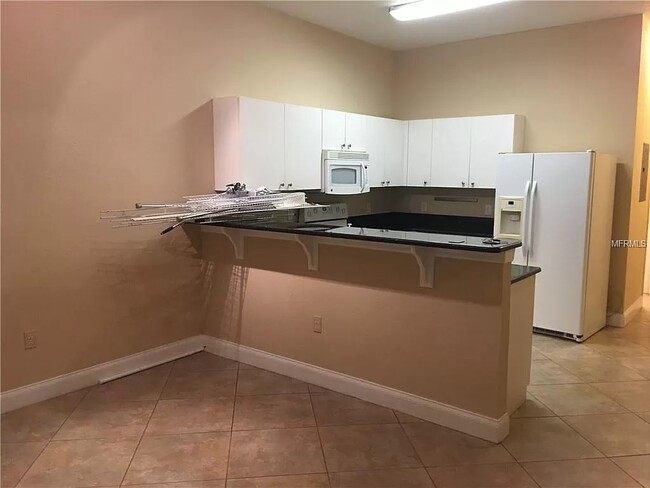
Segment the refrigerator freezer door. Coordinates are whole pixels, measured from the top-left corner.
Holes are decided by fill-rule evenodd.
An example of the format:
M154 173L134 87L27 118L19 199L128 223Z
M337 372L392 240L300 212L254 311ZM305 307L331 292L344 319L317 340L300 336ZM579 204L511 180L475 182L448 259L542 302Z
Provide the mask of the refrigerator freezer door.
M542 271L537 277L536 285L534 321L535 327L577 336L582 336L583 308L585 284L591 184L593 163L593 154L586 153L540 153L534 155L533 185L531 191L531 203L529 211L529 241L530 248L529 265L541 267Z
M526 205L527 191L530 185L528 183L532 181L533 167L533 153L508 153L499 155L497 170L496 189L496 196L495 213L498 208L499 197L503 196L520 197L525 197L524 204L524 212L522 225L524 234L526 231ZM523 246L516 249L513 264L527 265L527 261ZM497 223L498 215L495 215L495 226Z

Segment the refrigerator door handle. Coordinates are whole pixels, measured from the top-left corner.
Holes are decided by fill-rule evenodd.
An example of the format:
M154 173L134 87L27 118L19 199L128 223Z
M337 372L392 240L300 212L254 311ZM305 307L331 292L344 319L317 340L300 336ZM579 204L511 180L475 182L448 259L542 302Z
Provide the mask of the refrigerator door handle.
M528 231L528 220L527 214L529 199L529 194L531 183L530 179L526 183L524 195L524 211L523 220L522 243L522 253L525 261L527 262L528 258L528 247L527 249L528 241L527 237Z
M533 225L534 221L533 217L534 213L534 209L535 197L537 189L537 181L533 181L530 194L530 208L528 213L529 221L527 227L528 234L527 237L528 253L529 257L533 255Z

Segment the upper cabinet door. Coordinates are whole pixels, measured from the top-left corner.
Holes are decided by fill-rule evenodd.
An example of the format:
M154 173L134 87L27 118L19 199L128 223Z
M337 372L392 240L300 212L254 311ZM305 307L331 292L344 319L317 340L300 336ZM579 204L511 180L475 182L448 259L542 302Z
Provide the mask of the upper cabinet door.
M250 190L263 186L273 190L279 190L284 182L284 104L247 98L239 98L240 159L242 181Z
M406 162L404 157L405 149L406 122L398 120L388 119L383 119L385 148L384 153L384 177L386 182L385 186L404 186L406 182Z
M468 187L469 174L471 118L446 118L433 120L433 139L431 181L433 186L448 187Z
M346 148L346 114L342 112L330 110L322 110L322 149L341 150Z
M372 116L367 117L367 150L369 154L369 169L368 169L370 184L371 187L378 187L385 186L385 146L384 135L385 119Z
M472 117L470 171L470 186L488 188L495 188L498 158L498 154L502 152L519 152L523 150L523 117L514 115L497 115L491 116Z
M345 129L346 149L354 151L366 151L368 146L367 121L368 116L360 114L346 113L345 116Z
M321 188L322 109L286 104L285 109L285 136L284 140L285 146L285 189L289 190L302 189L316 189Z
M432 120L416 120L408 122L407 174L407 186L431 186L431 168L432 146Z

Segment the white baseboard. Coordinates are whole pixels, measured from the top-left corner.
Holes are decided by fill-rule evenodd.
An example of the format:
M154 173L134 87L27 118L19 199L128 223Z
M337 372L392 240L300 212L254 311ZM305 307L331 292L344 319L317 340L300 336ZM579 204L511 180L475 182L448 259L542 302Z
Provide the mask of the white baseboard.
M202 342L206 344L206 351L231 359L281 374L393 409L493 442L501 442L509 434L509 415L505 414L497 419L487 417L445 404L358 378L295 360L209 336L203 336Z
M501 442L509 433L509 417L506 413L499 419L491 418L385 386L313 365L205 335L197 335L182 340L94 366L5 392L0 395L0 409L3 413L106 381L147 369L202 350L281 374L406 413L492 442Z
M643 295L641 295L629 308L622 313L615 313L607 317L606 325L614 327L625 327L631 320L641 309L643 305Z
M4 392L0 396L0 411L3 413L74 391L140 371L203 350L205 346L204 339L209 336L198 335L128 356L42 381Z

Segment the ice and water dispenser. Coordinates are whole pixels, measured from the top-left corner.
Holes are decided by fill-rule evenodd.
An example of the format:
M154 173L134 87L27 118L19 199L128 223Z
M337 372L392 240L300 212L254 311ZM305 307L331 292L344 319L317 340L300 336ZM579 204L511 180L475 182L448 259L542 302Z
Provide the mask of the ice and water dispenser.
M523 223L524 215L524 197L506 196L500 196L498 199L496 222L497 228L496 237L500 238L521 240L524 229Z

